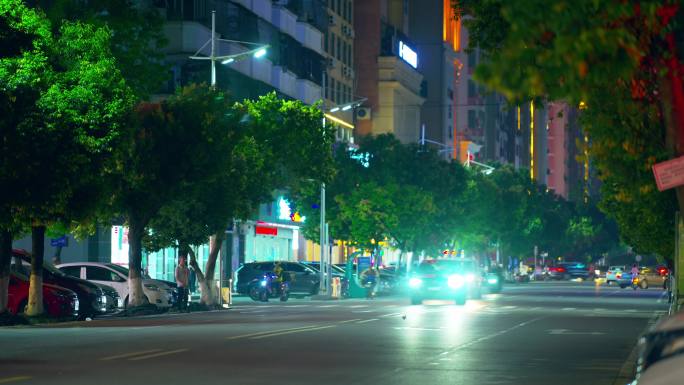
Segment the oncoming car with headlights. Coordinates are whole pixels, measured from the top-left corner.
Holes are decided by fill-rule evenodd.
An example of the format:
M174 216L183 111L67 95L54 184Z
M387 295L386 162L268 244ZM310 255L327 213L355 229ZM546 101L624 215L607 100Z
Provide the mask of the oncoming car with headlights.
M461 258L457 259L445 259L425 260L419 264L414 273L410 275L408 285L412 304L419 304L425 299L454 299L456 304L463 305L469 297L477 299L481 297L481 283L482 278L478 271L478 264L472 259Z

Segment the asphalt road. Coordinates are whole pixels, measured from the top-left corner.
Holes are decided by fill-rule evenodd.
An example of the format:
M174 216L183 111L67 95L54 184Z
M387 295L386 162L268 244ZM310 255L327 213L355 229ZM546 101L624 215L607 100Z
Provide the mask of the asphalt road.
M102 320L35 327L0 328L0 384L172 384L193 385L216 384L367 384L379 385L504 384L614 384L641 332L668 308L661 289L634 290L583 283L532 283L505 287L502 294L486 295L480 300L457 306L450 302L428 301L419 306L410 306L407 299L397 297L372 300L312 301L305 299L263 304L239 298L232 309L223 311Z

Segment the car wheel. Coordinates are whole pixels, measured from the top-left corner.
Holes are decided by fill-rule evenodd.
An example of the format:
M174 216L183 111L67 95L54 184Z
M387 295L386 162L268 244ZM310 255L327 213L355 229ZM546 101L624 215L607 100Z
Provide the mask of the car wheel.
M625 285L621 285L623 284L619 285L621 289L623 289L627 286Z
M644 280L640 283L640 287L643 289L648 289L649 286L647 281L645 280Z
M414 296L412 297L411 298L411 304L414 305L418 305L422 304L422 298Z

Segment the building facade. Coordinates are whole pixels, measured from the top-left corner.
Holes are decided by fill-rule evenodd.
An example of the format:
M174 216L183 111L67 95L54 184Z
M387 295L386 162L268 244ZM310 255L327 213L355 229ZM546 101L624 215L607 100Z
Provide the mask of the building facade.
M409 38L409 0L355 0L353 17L356 39L354 46L354 56L355 74L357 81L357 93L368 99L356 112L356 135L392 133L403 143L416 142L420 139L420 112L424 99L422 90L424 78L420 72L421 59L418 54L416 44Z

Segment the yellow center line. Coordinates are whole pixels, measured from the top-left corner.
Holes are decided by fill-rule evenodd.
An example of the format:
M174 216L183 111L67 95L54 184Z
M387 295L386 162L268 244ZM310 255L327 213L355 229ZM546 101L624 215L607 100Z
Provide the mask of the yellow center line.
M298 330L312 328L312 327L316 327L318 325L309 325L311 326L293 328L276 330L265 331L254 333L226 337L225 339L229 340L233 340L235 339L252 337L267 334L282 332Z
M0 384L8 383L18 381L22 381L31 379L33 377L27 376L13 376L15 377L0 378Z
M182 352L189 350L187 349L178 349L176 350L168 351L151 354L143 356L133 357L135 358L129 358L129 361L143 360L146 359L162 356L179 353Z
M263 335L252 337L249 339L261 339L266 338L283 335L297 333L306 332L325 329L332 328L336 327L336 325L328 325L330 326L315 327L304 329L287 331L278 333L275 333Z
M102 361L105 361L134 356L147 354L161 351L161 349L153 349L149 350L141 351L111 356L99 359Z

